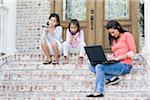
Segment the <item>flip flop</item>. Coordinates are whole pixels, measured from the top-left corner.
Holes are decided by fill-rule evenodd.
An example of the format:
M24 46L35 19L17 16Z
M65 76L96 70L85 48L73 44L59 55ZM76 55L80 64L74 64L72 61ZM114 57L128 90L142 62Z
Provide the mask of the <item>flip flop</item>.
M51 61L45 60L47 61L43 62L44 65L51 64L53 62Z

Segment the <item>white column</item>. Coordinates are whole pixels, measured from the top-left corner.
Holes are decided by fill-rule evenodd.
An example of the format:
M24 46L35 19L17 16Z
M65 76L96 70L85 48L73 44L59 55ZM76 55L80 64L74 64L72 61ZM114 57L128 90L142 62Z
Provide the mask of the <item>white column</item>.
M8 13L7 22L7 31L6 38L7 36L6 42L7 40L6 45L6 49L7 47L6 51L8 54L12 54L16 52L17 51L16 48L16 0L4 0L3 2L5 6L9 9Z
M7 20L8 8L2 4L0 4L0 53L6 53L6 42L8 41L6 41L7 27Z
M144 10L144 15L145 13L144 17L144 21L145 25L144 24L145 28L145 45L142 50L142 53L146 54L150 54L150 0L145 0L144 3L144 7L145 5Z

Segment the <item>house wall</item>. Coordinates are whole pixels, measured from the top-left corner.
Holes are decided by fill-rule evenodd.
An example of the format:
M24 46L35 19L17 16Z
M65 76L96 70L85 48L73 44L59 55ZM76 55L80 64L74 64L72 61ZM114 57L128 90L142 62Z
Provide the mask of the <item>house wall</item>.
M20 52L39 52L40 50L40 39L41 35L42 25L46 25L50 11L51 3L47 0L17 0L17 5L16 3L17 10L16 14L17 12L16 18L17 16L16 25L16 47L19 53Z

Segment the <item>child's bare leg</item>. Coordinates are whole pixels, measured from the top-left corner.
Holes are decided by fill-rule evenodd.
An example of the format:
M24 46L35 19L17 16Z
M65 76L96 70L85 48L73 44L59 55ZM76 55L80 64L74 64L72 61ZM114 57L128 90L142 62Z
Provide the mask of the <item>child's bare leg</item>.
M69 62L69 58L66 56L64 56L64 60L63 64L68 64Z
M79 64L83 64L83 57L79 57L78 65Z
M51 60L49 51L48 46L46 41L45 40L42 44L41 42L41 47L43 51L45 56L46 56L46 60L50 62Z
M51 45L52 45L52 48L54 52L54 56L55 58L53 63L56 64L58 64L59 60L59 54L58 45L56 41L53 41Z

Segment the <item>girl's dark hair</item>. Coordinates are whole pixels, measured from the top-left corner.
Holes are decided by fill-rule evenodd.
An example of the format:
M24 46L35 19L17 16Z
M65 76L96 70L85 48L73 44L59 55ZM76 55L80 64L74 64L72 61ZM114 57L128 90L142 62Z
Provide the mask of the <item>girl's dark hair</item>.
M78 20L76 19L72 19L69 24L68 29L69 27L69 32L73 35L74 35L78 32L80 31L80 25ZM75 33L71 32L70 28L71 24L78 26L77 27L77 32Z
M107 23L106 28L107 30L111 28L116 29L120 32L118 33L122 33L123 35L124 32L128 32L127 31L123 29L119 23L115 20L111 20ZM108 36L109 40L109 44L112 45L112 41L116 39L115 37L111 36L110 32Z
M49 17L50 20L51 17L55 17L57 21L57 25L55 26L60 26L60 22L59 15L55 13L51 13ZM49 22L47 22L47 25L49 25Z

